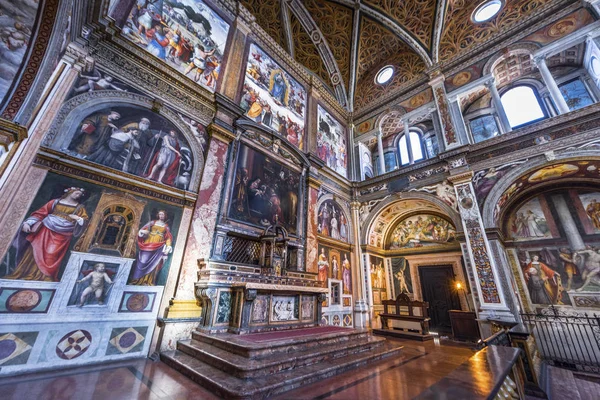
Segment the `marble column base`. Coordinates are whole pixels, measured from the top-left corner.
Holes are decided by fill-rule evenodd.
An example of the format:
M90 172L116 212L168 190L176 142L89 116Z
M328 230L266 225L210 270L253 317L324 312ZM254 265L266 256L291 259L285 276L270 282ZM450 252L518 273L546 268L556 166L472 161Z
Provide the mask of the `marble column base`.
M354 313L354 328L367 328L369 323L369 308L364 300L358 300L355 302Z

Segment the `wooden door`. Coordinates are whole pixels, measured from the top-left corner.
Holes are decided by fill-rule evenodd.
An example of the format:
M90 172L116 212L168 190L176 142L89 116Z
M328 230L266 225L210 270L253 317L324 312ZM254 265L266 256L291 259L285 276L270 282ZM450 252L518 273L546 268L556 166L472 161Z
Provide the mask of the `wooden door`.
M423 300L429 303L430 328L431 332L448 333L452 332L449 310L461 310L458 295L454 289L454 283L455 279L452 266L429 266L427 267L420 267L419 270Z

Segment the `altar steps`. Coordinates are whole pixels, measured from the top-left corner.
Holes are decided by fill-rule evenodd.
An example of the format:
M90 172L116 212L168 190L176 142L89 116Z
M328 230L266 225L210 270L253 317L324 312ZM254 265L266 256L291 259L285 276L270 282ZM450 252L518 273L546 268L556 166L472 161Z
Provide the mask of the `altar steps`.
M246 354L252 354L251 357L231 352L232 347L241 353L244 343L238 334L234 345L228 349L220 348L225 346L220 335L210 336L220 347L195 338L201 338L207 341L210 335L194 335L194 339L178 342L178 350L161 354L162 361L214 393L228 399L263 399L323 379L330 377L384 358L397 355L402 347L391 343L382 338L371 337L366 331L347 329L347 334L325 335L317 335L299 338L292 343L290 339L258 343L246 342Z

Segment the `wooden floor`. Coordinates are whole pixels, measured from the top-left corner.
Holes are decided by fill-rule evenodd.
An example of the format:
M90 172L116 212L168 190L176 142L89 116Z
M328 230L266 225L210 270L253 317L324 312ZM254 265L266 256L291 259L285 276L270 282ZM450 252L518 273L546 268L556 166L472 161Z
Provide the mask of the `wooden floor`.
M141 360L131 362L84 368L53 373L36 374L28 376L0 379L0 400L64 400L111 399L217 399L213 395L162 363L148 360ZM401 356L324 380L303 388L284 393L275 398L280 400L303 399L381 399L411 399L452 371L459 365L473 355L474 351L467 347L450 343L441 344L437 339L424 343L401 339L389 339L405 346Z

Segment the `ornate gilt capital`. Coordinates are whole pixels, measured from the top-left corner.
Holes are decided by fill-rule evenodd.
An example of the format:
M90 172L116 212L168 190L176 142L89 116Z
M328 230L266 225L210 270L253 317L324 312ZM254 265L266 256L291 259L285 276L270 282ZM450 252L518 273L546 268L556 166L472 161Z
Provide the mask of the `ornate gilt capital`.
M474 174L473 171L469 171L455 175L451 176L450 175L447 179L454 185L466 183L471 181Z
M207 130L210 136L227 144L230 144L236 137L235 133L228 130L223 127L218 125L214 123L208 124Z
M0 118L0 145L4 147L8 151L8 146L12 143L21 141L28 137L27 128L14 122L4 119Z

